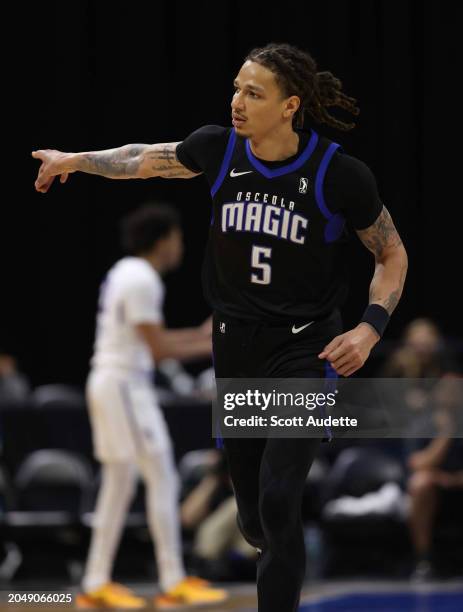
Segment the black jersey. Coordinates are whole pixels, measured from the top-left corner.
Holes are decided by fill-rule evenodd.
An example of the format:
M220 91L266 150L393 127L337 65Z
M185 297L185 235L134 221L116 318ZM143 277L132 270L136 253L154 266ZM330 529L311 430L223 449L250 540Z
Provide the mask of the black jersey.
M210 184L213 203L211 224L203 271L203 281L206 298L215 310L231 317L264 321L305 321L321 318L343 303L347 293L346 246L346 220L349 216L348 199L330 204L325 197L325 177L331 163L340 146L314 131L299 131L299 149L297 155L283 162L264 162L253 155L249 140L237 136L235 129L204 127L202 141L197 131L176 148L179 161L192 170L205 172ZM358 204L352 207L353 227L368 226L375 220L382 206L378 196L363 210L358 211ZM210 155L204 150L210 143Z

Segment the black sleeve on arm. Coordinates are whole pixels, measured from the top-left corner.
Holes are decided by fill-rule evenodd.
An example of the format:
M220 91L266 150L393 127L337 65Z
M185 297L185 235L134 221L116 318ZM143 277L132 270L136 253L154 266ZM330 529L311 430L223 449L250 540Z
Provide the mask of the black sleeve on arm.
M366 164L354 157L341 153L336 153L327 170L325 181L331 195L328 195L328 205L330 209L330 201L334 197L336 212L342 212L351 226L357 230L365 229L375 222L383 208L383 204L379 196L376 180L372 172Z
M214 181L218 174L227 145L230 129L215 125L208 125L200 128L192 133L176 147L176 155L181 164L193 172L203 172L210 181Z

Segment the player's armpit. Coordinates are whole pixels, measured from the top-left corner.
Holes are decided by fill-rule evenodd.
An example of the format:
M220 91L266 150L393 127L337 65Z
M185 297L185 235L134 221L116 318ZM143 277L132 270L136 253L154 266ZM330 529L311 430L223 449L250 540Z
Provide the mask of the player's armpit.
M141 162L138 169L138 177L143 178L159 177L166 178L178 178L185 179L192 178L201 174L193 172L180 163L176 155L177 143L167 143L147 145L141 155Z
M374 254L376 259L380 260L390 252L399 248L403 248L402 241L396 229L392 219L386 207L384 205L382 210L375 222L366 229L356 230L357 235L365 246Z

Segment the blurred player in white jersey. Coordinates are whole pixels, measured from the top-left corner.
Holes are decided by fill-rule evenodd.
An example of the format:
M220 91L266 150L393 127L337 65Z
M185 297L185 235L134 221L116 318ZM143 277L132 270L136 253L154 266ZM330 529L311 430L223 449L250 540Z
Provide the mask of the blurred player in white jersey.
M87 388L87 395L95 455L102 465L102 480L97 502L89 554L82 586L84 592L76 600L79 607L101 606L106 607L139 608L145 606L146 601L126 588L111 582L111 574L115 555L139 472L146 486L146 505L148 525L154 543L161 590L154 603L157 609L184 609L196 604L222 601L227 597L224 591L211 588L206 581L185 574L182 558L178 509L178 480L169 433L152 382L154 364L166 357L186 359L211 355L211 326L208 321L196 328L169 330L164 327L162 308L164 296L163 274L177 267L181 260L183 248L179 217L174 209L164 204L144 206L129 215L122 223L123 246L130 255L117 262L109 271L101 287L95 347Z

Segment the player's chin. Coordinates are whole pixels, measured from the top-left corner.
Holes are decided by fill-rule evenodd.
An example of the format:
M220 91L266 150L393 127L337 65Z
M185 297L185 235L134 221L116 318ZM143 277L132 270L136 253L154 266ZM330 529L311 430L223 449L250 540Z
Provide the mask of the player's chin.
M236 133L240 135L240 136L247 137L251 136L251 131L249 130L249 126L247 125L247 121L246 121L242 123L233 123L233 127L234 127Z

